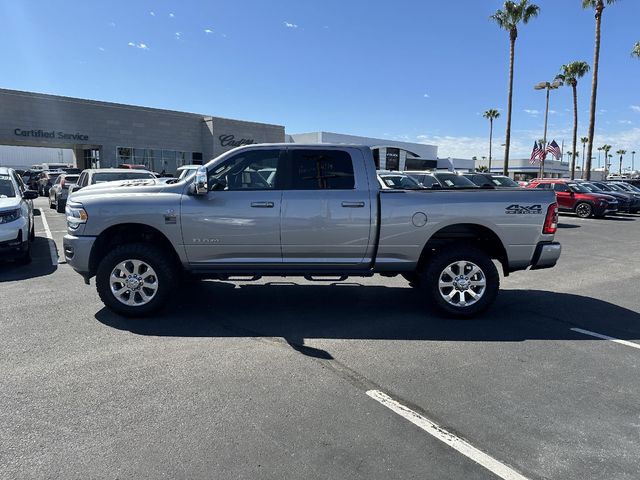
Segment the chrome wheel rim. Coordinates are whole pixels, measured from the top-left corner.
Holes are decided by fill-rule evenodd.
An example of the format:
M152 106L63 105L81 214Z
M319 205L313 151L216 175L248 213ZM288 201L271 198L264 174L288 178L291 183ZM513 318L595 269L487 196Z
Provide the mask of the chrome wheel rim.
M156 296L158 288L158 278L153 268L144 261L132 259L127 259L117 264L113 269L111 273L109 282L111 291L115 298L121 303L125 305L134 307L146 305Z
M468 307L478 302L483 296L486 290L487 283L485 275L481 268L472 262L463 260L449 264L442 272L439 277L439 292L443 299L450 305L457 307Z
M583 217L587 217L590 215L591 211L591 207L587 204L582 204L578 206L577 211L578 216Z

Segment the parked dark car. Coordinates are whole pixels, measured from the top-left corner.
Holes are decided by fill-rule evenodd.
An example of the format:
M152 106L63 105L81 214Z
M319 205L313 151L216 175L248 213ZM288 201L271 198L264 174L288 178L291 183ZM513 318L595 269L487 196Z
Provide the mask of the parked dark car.
M437 189L441 188L446 189L475 189L479 187L467 178L458 174L449 172L412 171L405 171L403 173L411 177L426 188Z
M49 207L56 210L59 213L64 213L69 191L76 183L78 181L79 175L75 174L60 174L49 191Z
M610 182L592 181L594 182L589 182L601 190L604 194L615 196L616 198L625 197L629 203L628 209L619 206L619 210L634 213L640 212L640 192L635 192L632 190L628 190L621 185Z
M49 195L49 191L51 187L58 177L65 172L59 171L42 171L38 179L38 188L37 188L39 195L45 197Z
M41 169L36 170L34 169L28 169L22 174L22 178L23 182L27 185L30 190L38 191L38 180L42 171Z
M610 188L609 189L605 189L599 186L597 182L578 182L588 190L593 193L606 194L615 197L618 201L618 212L625 212L634 213L640 209L640 198L636 199L633 195L625 192L620 192Z
M520 188L519 184L507 176L481 172L477 172L475 173L463 173L462 176L469 179L476 185L482 187L505 188Z
M618 202L613 196L597 193L593 193L579 183L572 180L558 179L535 179L526 188L549 189L555 191L559 210L562 211L574 212L579 217L584 218L588 218L592 216L601 218L609 214L615 214L618 209Z

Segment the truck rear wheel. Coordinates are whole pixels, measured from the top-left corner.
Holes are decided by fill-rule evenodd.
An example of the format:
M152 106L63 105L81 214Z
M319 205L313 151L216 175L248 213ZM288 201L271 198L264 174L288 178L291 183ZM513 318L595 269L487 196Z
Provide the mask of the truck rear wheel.
M431 302L439 312L447 316L462 318L467 318L478 314L487 309L494 301L498 293L500 280L498 272L490 257L483 251L474 247L458 246L451 246L442 250L432 257L422 274L421 287L427 294Z
M174 290L176 274L175 267L163 249L148 244L134 243L119 246L107 254L99 264L96 276L96 285L99 296L103 302L110 310L127 317L140 317L149 315L161 309L166 303L169 298L170 293Z

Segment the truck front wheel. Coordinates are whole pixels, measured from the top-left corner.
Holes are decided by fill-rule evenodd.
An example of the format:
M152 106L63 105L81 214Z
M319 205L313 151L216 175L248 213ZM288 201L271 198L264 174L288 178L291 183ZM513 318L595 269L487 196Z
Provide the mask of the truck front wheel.
M483 251L474 247L460 246L451 246L442 250L432 257L423 272L420 284L432 303L440 313L453 317L466 318L476 315L485 310L495 301L499 288L499 274L490 257Z
M114 249L103 258L98 267L96 277L96 285L99 296L103 302L110 310L127 317L138 317L150 315L162 308L169 298L170 293L174 290L176 274L175 267L163 249L148 244L134 243L119 246Z

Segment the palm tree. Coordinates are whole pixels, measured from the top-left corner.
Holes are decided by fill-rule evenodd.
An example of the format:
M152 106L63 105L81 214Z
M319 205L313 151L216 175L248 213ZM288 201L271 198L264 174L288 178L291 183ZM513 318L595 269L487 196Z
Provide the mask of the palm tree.
M571 86L573 94L574 114L573 139L573 150L574 154L572 158L570 170L571 170L571 179L573 179L575 175L575 161L577 150L578 109L577 96L577 89L578 79L584 76L589 70L589 65L583 61L577 61L561 66L561 72L556 77L557 80L566 85ZM583 173L585 168L583 164ZM591 167L589 162L588 167Z
M582 144L583 148L582 161L582 170L584 173L585 164L584 166L585 158L585 152L586 144L587 144L589 140L588 137L581 137L580 140Z
M601 25L602 15L606 5L613 5L617 0L582 0L582 8L593 8L595 11L595 42L593 68L592 87L590 107L590 117L588 133L589 140L586 163L587 175L586 179L590 180L591 160L594 139L596 106L598 78L601 31Z
M640 41L638 42L636 42L631 53L632 56L638 58L640 58Z
M619 173L620 175L622 174L622 170L623 156L628 152L625 150L621 149L617 151L616 150L616 154L620 155L619 162Z
M601 159L600 161L601 152L603 149L603 147L602 146L597 148L598 152L598 167L599 169L600 165Z
M500 114L498 110L494 109L490 109L484 112L483 117L489 120L490 124L490 133L489 152L488 171L491 172L492 154L492 138L493 124L493 120L499 118Z
M604 171L605 175L605 179L608 172L609 159L611 158L611 155L609 155L609 151L613 148L612 147L611 145L606 144L602 146L602 148L605 153L605 167Z
M504 10L497 10L495 14L490 16L490 19L496 22L500 28L509 32L510 44L509 80L508 95L508 102L505 147L505 155L504 159L503 174L508 176L508 169L511 134L512 104L515 44L518 34L517 28L520 23L526 24L533 18L538 16L540 9L537 5L529 3L529 0L525 0L513 1L509 0L504 2Z

